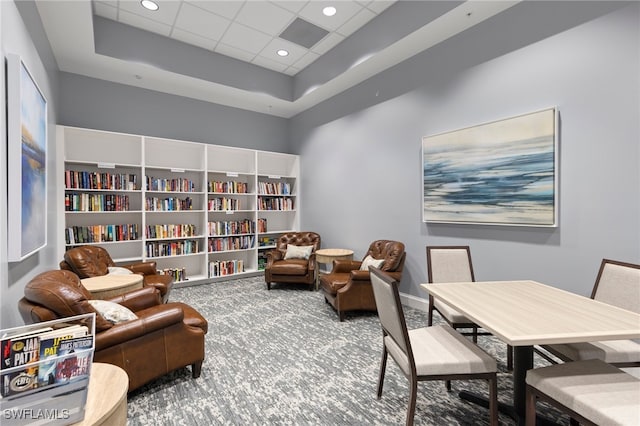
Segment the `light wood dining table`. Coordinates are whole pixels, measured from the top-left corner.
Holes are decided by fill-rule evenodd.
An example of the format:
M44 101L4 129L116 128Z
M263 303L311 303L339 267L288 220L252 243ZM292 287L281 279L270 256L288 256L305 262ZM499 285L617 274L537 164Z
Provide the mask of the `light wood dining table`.
M454 308L501 340L514 347L514 362L513 381L514 385L513 406L503 411L512 417L519 424L525 424L526 371L533 368L533 346L537 345L640 338L640 315L632 312L585 297L533 281L494 281L490 282L424 284L420 285L432 295Z

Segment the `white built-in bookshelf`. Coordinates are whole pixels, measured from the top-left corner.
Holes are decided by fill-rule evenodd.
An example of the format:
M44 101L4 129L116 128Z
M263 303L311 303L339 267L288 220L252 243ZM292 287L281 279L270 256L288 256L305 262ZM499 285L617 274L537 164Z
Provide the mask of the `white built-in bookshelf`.
M60 253L77 245L90 244L105 247L117 263L145 260L155 260L159 269L175 275L177 285L197 284L261 273L266 250L273 248L275 239L282 233L299 229L299 158L295 155L63 126L57 126L57 137L64 148L64 196L60 208L64 213L64 244Z

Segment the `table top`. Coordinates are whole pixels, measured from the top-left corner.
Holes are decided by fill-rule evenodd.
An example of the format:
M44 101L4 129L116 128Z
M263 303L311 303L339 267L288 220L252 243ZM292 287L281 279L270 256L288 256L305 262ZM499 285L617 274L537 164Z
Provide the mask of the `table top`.
M515 346L596 341L640 338L640 314L629 311L569 292L533 281L494 281L488 282L425 284L420 285L429 293L457 310L508 344Z
M105 420L110 418L114 412L124 400L126 402L128 387L128 376L124 370L119 367L110 364L102 363L92 363L87 399L85 407L85 416L82 422L73 425L78 426L104 424ZM126 409L125 412L125 418L123 424L126 424Z
M349 256L354 254L354 250L335 248L327 248L325 249L320 249L316 251L316 255L327 256L327 257L332 256Z
M124 275L112 274L113 275L108 274L106 275L82 279L81 282L86 289L91 292L109 290L140 284L143 280L143 276L138 274L128 274Z

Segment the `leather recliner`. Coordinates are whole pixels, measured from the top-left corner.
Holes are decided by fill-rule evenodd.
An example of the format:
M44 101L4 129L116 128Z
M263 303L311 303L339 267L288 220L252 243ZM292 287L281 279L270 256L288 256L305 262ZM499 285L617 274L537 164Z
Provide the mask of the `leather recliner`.
M369 270L359 270L363 261L345 260L334 260L332 272L320 276L320 285L325 297L325 301L333 306L337 313L340 321L344 321L346 311L368 311L377 312ZM370 255L373 259L384 260L384 262L379 268L398 282L401 280L402 272L406 255L404 243L388 240L378 240L371 243L363 259Z
M314 232L290 232L284 234L279 237L276 243L276 248L267 253L267 263L265 267L265 280L270 291L272 282L285 283L296 283L309 284L312 291L315 287L317 267L316 256L315 252L321 247L321 239L320 235ZM301 246L312 246L312 250L308 259L297 258L285 259L288 245Z
M107 268L117 266L106 249L98 246L91 246L88 245L75 247L66 251L64 255L64 260L59 263L60 269L71 271L78 275L80 279L106 275L109 271ZM159 290L163 302L167 302L173 283L173 277L169 275L157 274L156 262L150 261L133 263L121 266L130 270L134 273L143 275L143 286L152 286Z
M91 295L82 285L77 275L70 271L62 270L52 270L37 275L25 286L24 295L18 305L22 317L26 324L35 323L96 312L94 361L116 365L125 370L129 378L129 392L171 371L190 365L193 379L199 377L205 354L205 337L208 327L207 321L193 308L183 303L162 303L157 288L147 286L108 300L129 308L138 318L116 324L109 322L97 312L89 302Z

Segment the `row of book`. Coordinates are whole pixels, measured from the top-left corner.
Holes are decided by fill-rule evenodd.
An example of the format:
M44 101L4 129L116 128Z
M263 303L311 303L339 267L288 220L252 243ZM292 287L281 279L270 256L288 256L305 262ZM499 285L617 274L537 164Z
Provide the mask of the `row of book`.
M276 237L274 236L263 236L258 239L258 245L259 247L263 247L274 246L276 243Z
M82 211L86 212L91 211L128 211L130 208L129 199L128 195L85 193L67 193L65 196L65 211Z
M156 239L167 238L174 238L191 237L197 235L196 229L196 225L192 224L163 224L159 225L148 225L145 232L146 238Z
M272 197L258 197L258 210L279 210L281 211L286 210L294 210L294 203L292 198Z
M218 211L239 210L240 208L240 201L237 199L223 197L221 198L217 198L209 199L207 205L208 210Z
M255 222L248 219L240 221L222 221L208 222L207 227L207 235L212 236L234 235L255 233Z
M112 225L101 225L75 226L69 227L65 229L65 238L66 244L78 244L104 242L124 241L137 240L140 238L139 231L140 225L136 224L114 224Z
M265 218L259 218L257 222L258 231L259 233L263 233L267 232L267 219Z
M145 201L145 207L146 211L174 211L193 210L193 201L189 196L184 199L174 198L168 198L148 197Z
M209 263L209 278L224 276L235 274L239 273L244 272L244 260L228 260L224 261L213 261Z
M258 193L261 194L287 195L291 195L291 184L286 182L258 182Z
M118 190L135 190L139 189L137 182L138 178L136 174L112 173L104 172L106 173L84 171L65 170L65 187L68 189L86 189L99 190L103 189Z
M78 324L73 325L65 324L65 326L45 326L37 328L26 328L29 331L4 333L0 341L1 362L0 371L2 382L0 388L0 394L5 398L36 389L66 384L88 376L93 356L94 339L92 334L94 328Z
M174 281L178 282L179 281L185 281L189 278L187 278L186 268L164 268L166 269L161 269L160 272L165 275L169 275L173 277Z
M211 252L227 251L232 250L241 250L253 248L255 236L234 236L236 237L216 238L208 238L208 251Z
M151 242L147 243L145 248L147 257L175 256L180 255L200 253L198 240L182 240L184 241L162 242Z
M150 191L184 192L196 192L196 187L193 180L185 178L177 178L171 179L161 178L157 178L150 176L146 176L146 189Z
M224 181L210 181L207 185L208 192L225 193L236 193L243 194L248 193L248 185L246 182L230 181L222 182Z

